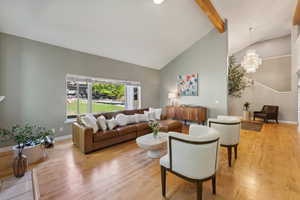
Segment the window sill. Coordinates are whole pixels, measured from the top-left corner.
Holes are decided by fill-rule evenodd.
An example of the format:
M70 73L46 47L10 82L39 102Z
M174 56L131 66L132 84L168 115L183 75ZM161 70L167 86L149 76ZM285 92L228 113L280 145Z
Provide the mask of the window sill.
M67 119L63 122L66 124L70 124L76 122L76 118L72 119Z

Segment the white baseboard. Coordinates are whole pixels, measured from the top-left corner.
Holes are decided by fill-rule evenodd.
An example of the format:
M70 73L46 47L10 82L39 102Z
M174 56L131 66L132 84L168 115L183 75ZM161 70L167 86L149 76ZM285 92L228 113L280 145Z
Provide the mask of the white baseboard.
M281 123L292 124L298 124L298 122L296 121L280 120L277 121ZM242 119L244 118L241 116L237 116L235 117L240 117ZM251 119L252 121L252 117L251 115ZM273 120L272 119L272 121L273 121Z
M63 135L65 136L60 136L55 138L56 141L61 141L72 138L72 135ZM0 153L3 152L7 152L12 151L12 146L8 146L0 148Z
M72 137L71 133L70 135L66 135L57 137L55 139L56 141L60 141L72 138Z
M277 120L281 123L292 124L296 124L297 126L298 122L297 121L293 121L281 120Z

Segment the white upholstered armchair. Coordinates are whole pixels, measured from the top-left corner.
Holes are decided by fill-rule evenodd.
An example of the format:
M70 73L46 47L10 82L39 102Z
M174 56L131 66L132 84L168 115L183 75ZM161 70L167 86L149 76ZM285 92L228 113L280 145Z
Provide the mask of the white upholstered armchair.
M220 145L227 148L228 154L228 159L229 167L231 167L232 148L234 148L235 155L235 159L237 159L237 150L240 139L240 132L241 122L240 118L232 116L218 116L218 118L214 119L209 119L208 122L209 127L211 127L219 131L220 135Z
M161 171L162 191L162 195L165 196L166 194L166 172L168 171L189 181L196 183L197 187L197 199L200 200L202 199L202 185L203 181L212 179L213 193L216 194L216 175L218 155L219 139L219 133L214 129L208 127L197 125L191 125L189 135L184 134L180 133L170 132L168 143L168 154L160 159Z

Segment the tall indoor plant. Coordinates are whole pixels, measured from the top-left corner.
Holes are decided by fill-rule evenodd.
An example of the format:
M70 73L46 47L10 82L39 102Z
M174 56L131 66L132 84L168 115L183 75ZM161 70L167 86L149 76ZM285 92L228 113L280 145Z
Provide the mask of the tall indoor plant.
M230 96L237 97L241 97L242 93L245 88L249 86L246 80L244 79L246 72L241 66L240 64L237 64L234 56L230 56L229 58L228 77L228 93Z
M51 137L54 135L53 131L43 127L35 125L27 124L23 125L16 125L14 126L10 129L0 129L0 141L3 142L8 140L12 140L17 144L13 149L17 151L17 154L14 160L13 164L13 168L14 174L16 177L20 177L24 176L25 172L26 172L28 163L28 159L24 154L23 152L25 148L32 147L39 145L42 145L49 141L49 137Z

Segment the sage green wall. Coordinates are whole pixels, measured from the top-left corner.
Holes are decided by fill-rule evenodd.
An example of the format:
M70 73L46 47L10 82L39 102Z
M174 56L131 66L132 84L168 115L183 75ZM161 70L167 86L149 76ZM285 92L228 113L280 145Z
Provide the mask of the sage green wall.
M0 95L6 96L6 100L0 104L0 128L5 128L17 123L31 122L57 129L57 135L67 135L71 134L70 124L64 124L66 110L65 77L68 73L86 76L99 77L114 79L137 81L141 82L142 90L142 107L159 106L159 95L160 81L159 70L156 70L97 56L87 54L22 38L6 34L0 33ZM61 126L64 130L61 132L58 131Z
M188 104L199 105L207 107L209 111L209 117L215 117L218 115L222 115L227 114L227 69L228 47L228 36L227 32L221 34L216 30L212 30L205 36L198 41L191 47L177 57L161 70L161 88L160 92L161 104L163 106L168 104L168 92L172 92L176 91L176 80L177 76L192 73L198 73L199 79L198 96L180 97L178 99L179 104Z

